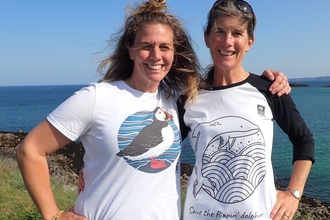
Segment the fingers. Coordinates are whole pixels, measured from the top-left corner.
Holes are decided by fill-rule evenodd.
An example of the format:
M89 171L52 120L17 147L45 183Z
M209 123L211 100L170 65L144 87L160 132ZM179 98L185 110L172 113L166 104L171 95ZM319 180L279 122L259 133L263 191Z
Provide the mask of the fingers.
M80 194L84 189L85 185L83 175L83 170L82 168L79 172L78 185L78 194Z
M294 214L293 212L292 214L292 212L288 210L289 211L284 211L285 208L281 208L276 211L274 208L272 211L270 217L272 220L291 220L293 218Z
M274 77L277 76L279 72L274 70L264 70L262 74L262 76L268 77L267 78L271 81L272 81L276 78Z
M295 198L289 193L285 191L278 191L277 196L277 200L270 214L270 218L273 220L292 220L296 211L298 207L299 200L298 200Z
M76 214L72 211L67 211L63 213L56 219L61 220L88 220L88 219L82 216Z
M285 94L289 94L291 92L291 88L287 78L282 72L277 72L275 75L275 79L272 85L270 86L269 91L273 94L277 94L279 97Z

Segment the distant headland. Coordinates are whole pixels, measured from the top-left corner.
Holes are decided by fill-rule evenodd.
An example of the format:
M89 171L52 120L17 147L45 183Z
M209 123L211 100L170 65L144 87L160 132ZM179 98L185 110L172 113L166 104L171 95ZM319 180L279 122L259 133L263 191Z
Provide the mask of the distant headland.
M308 84L304 84L296 82L292 83L290 83L288 84L292 87L309 87L309 85Z
M309 83L308 85L307 82L324 82L329 83L330 79L330 76L323 76L321 77L314 77L296 78L291 78L289 79L289 83L291 87L309 87ZM330 84L320 86L323 88L330 88Z

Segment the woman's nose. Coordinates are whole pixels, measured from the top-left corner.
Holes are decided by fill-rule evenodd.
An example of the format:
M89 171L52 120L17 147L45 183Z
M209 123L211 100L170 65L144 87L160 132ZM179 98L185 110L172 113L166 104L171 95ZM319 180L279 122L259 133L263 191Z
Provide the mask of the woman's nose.
M161 52L159 48L157 47L153 47L153 48L150 52L150 58L154 60L159 60L161 57Z
M224 43L227 45L232 45L233 43L233 36L231 35L225 35L224 38Z

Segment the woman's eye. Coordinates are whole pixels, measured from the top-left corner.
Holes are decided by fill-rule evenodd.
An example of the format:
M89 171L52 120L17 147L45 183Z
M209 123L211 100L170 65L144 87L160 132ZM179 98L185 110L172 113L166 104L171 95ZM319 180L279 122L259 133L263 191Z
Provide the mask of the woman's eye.
M152 46L150 45L146 45L142 46L142 49L145 50L151 50L152 48Z
M234 35L239 36L243 36L243 33L241 32L235 32Z
M170 49L168 46L162 46L159 48L163 51L166 51Z

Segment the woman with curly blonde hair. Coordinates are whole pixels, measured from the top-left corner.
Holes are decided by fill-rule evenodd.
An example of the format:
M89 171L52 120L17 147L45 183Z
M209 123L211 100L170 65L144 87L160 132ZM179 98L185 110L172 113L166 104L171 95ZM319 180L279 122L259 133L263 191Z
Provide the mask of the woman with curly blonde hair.
M201 80L199 64L189 36L177 18L167 12L166 1L151 0L142 3L131 10L123 28L112 40L116 43L111 55L100 63L99 72L106 70L100 82L91 84L77 92L63 103L32 131L17 148L17 157L24 181L31 196L44 219L158 219L171 220L180 218L180 173L178 169L178 162L181 150L181 142L177 112L176 101L180 94L186 94L191 100L203 84ZM86 154L84 158L84 170L85 190L78 195L72 211L63 212L57 206L51 189L46 156L78 138L82 141Z

